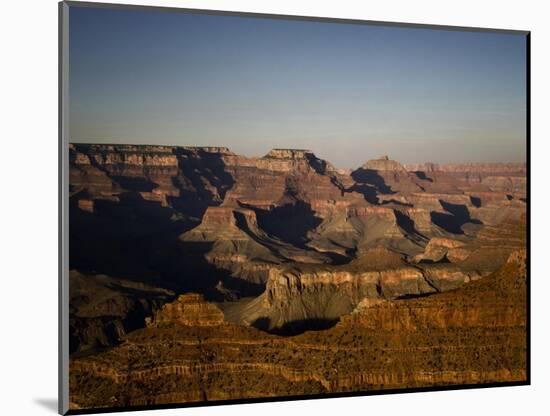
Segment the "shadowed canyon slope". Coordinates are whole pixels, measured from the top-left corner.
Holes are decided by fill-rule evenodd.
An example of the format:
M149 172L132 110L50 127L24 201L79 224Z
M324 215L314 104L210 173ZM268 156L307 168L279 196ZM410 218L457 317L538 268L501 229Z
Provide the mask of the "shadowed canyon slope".
M106 407L439 385L525 380L525 266L527 185L525 164L426 164L403 165L386 157L369 160L352 172L340 170L306 150L274 149L262 158L246 158L221 147L194 147L74 144L70 146L70 208L71 406L76 407Z

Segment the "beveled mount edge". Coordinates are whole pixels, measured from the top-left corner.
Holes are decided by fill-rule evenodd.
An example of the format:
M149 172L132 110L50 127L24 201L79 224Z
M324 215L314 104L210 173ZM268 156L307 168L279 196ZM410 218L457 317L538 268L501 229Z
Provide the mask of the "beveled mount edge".
M523 381L468 385L457 385L361 392L326 394L318 396L295 396L210 402L184 403L173 403L166 405L69 410L68 369L68 213L68 154L67 150L68 118L68 42L69 6L94 8L133 9L165 11L215 15L249 17L348 24L359 24L396 27L520 35L527 36L527 87L527 127L527 193L529 202L531 197L530 173L530 30L468 27L412 23L375 21L339 18L303 16L185 8L161 6L154 6L74 1L62 1L58 3L59 15L58 117L59 121L58 198L58 227L59 265L58 294L59 318L58 341L59 364L58 383L59 391L58 410L59 414L86 414L194 407L204 407L237 404L277 402L329 398L339 398L402 393L430 392L500 387L526 386L531 385L531 356L527 353L527 379ZM527 339L528 351L531 345L530 308L530 205L528 202L527 217L527 279L528 291L527 306L528 310Z
M69 6L67 2L59 2L58 7L58 107L58 222L58 352L58 413L63 415L69 412L69 286L68 271L69 267L68 230L68 198L69 162L68 157L69 111L69 75L68 71L69 53Z
M160 6L133 4L127 4L80 1L67 0L62 2L69 6L95 8L145 10L165 12L193 13L220 16L229 16L276 19L286 20L349 24L354 24L380 26L424 29L457 31L495 33L517 35L527 35L532 32L529 30L473 27L467 26L441 25L435 24L382 21L347 18L340 18L321 16L306 16L300 15L252 12L224 10L204 9L187 8L170 6Z

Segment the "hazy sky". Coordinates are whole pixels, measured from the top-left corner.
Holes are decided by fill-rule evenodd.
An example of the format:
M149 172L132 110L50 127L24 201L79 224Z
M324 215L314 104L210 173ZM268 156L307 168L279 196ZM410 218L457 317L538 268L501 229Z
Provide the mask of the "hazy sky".
M524 161L526 156L525 69L525 35L480 33L222 16L195 15L170 12L97 9L70 7L70 133L72 142L201 145L227 146L239 154L262 156L272 148L308 148L339 167L354 167L383 154L403 162Z

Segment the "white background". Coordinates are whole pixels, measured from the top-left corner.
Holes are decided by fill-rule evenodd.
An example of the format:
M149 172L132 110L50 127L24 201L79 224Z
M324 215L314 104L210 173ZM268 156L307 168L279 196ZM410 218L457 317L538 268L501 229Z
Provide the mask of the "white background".
M2 1L0 14L1 48L0 53L1 107L0 180L0 358L0 415L18 414L31 415L54 414L57 400L57 31L57 3L53 0ZM437 24L532 30L532 345L532 386L353 398L156 411L147 414L169 415L244 416L292 414L336 414L479 415L550 414L548 308L550 288L545 259L548 255L547 241L549 217L545 209L550 206L547 193L548 151L550 24L544 1L470 0L451 1L427 0L380 1L265 0L261 2L252 0L149 1L141 0L141 4L177 6L195 8Z

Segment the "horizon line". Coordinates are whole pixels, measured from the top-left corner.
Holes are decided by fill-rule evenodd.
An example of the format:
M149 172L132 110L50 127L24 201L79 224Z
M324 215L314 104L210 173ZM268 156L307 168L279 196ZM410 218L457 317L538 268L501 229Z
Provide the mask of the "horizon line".
M265 158L273 151L297 151L310 153L319 159L323 160L332 164L328 159L324 159L317 157L314 150L299 148L272 148L263 155L247 156L233 151L229 146L211 145L175 145L169 144L119 143L73 142L69 141L68 145L81 145L104 146L125 146L144 147L148 146L153 147L178 148L211 149L224 149L237 156L244 157L250 159L260 159ZM359 168L369 161L388 159L399 163L404 166L411 165L427 164L446 165L456 165L471 164L475 165L492 164L496 165L511 164L520 164L527 165L527 160L515 161L511 160L498 162L494 161L477 161L479 162L469 161L441 162L430 160L403 163L398 160L390 158L388 154L384 154L377 157L367 158L359 167ZM355 169L352 167L334 167L337 169Z

